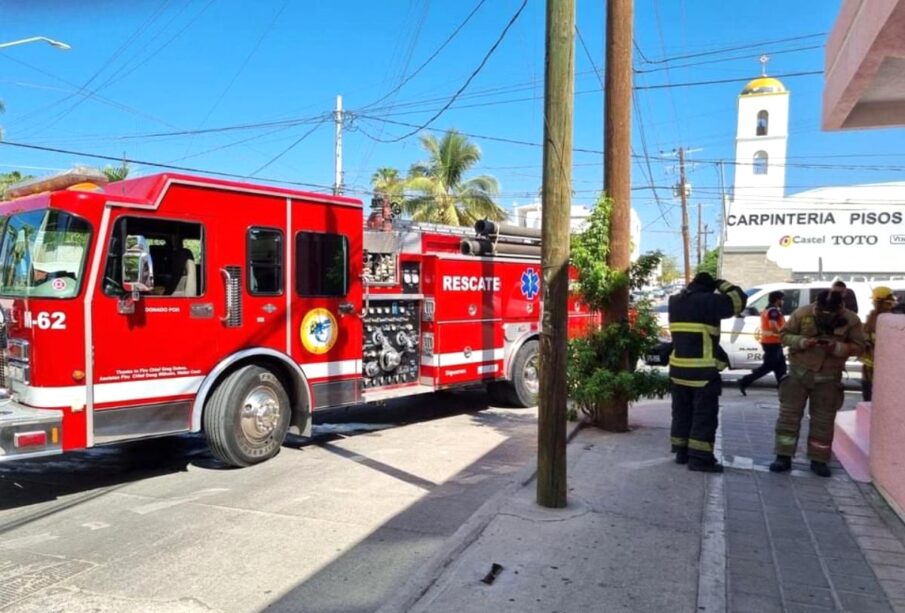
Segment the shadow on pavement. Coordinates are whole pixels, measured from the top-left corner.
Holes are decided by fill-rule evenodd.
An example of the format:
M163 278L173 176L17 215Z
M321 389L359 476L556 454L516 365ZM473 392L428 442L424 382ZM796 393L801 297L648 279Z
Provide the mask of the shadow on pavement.
M0 511L21 510L29 513L13 513L0 519L0 534L34 520L101 496L127 484L163 475L186 471L191 466L207 469L226 469L209 453L203 434L187 434L111 445L51 457L0 464ZM297 449L317 445L337 454L342 451L329 443L341 438L473 412L476 422L492 427L499 425L500 416L482 416L481 411L489 406L486 394L482 391L465 391L454 393L443 393L389 401L384 404L366 405L317 412L314 417L314 435L310 438L289 436L284 446ZM525 419L534 420L533 414L526 414Z

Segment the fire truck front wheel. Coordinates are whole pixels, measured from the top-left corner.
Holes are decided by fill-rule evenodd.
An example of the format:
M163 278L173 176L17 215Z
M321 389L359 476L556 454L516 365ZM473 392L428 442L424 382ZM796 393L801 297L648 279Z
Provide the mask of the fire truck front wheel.
M238 369L226 377L214 391L207 402L204 411L204 430L208 444L213 454L227 465L238 467L244 467L267 460L278 453L288 430L291 414L289 397L276 375L262 367L250 365Z

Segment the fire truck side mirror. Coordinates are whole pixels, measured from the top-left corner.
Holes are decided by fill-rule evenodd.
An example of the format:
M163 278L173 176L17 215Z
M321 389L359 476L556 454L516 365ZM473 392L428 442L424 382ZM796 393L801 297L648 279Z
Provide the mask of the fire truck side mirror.
M141 235L131 235L126 237L126 248L122 257L122 285L125 290L132 293L134 299L138 299L139 293L152 291L154 284L153 264L146 238Z

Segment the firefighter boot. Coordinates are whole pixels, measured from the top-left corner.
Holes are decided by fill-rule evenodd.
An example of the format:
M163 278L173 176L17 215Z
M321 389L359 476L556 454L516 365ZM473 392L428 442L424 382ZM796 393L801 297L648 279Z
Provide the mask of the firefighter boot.
M772 472L785 472L791 470L791 456L785 455L777 455L775 461L770 464L769 469Z
M689 460L688 449L686 448L679 448L676 452L675 463L681 465L688 464Z
M715 458L711 458L707 459L696 456L690 456L688 459L688 470L697 472L718 473L723 473L723 468L722 464L718 463Z
M829 468L825 462L815 461L811 461L810 468L812 472L821 477L825 477L826 478L831 477L831 472Z

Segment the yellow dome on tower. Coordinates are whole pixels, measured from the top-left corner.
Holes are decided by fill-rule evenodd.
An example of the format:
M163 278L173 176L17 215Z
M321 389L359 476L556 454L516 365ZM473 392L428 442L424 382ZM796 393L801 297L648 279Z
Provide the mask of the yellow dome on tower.
M763 76L752 80L742 90L741 95L773 94L778 93L786 93L787 91L783 84L777 79L770 77Z

